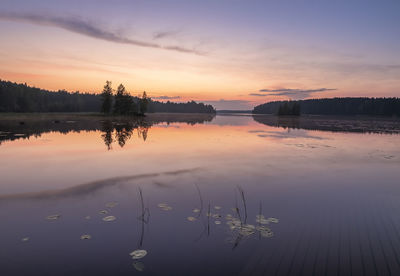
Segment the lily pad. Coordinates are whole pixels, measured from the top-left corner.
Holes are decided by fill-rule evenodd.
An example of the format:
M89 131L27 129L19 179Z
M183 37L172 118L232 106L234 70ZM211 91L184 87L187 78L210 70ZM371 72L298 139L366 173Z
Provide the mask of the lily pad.
M186 218L188 219L186 220L191 221L195 221L196 219L196 218L191 216Z
M257 218L256 221L257 223L264 224L269 224L270 221L268 219L262 218Z
M86 234L84 235L83 235L79 238L82 240L84 240L91 239L91 235Z
M98 213L101 214L106 214L109 212L106 210L102 210Z
M53 214L55 215L50 215L45 218L48 220L56 220L60 218L62 216L58 214Z
M252 230L244 227L239 228L239 231L238 231L240 235L244 236L248 236L253 234L256 233Z
M133 266L137 271L142 272L144 271L145 267L143 263L138 261L135 261L133 264Z
M268 221L272 223L278 223L279 221L279 219L271 217L267 219L269 220Z
M113 208L114 207L119 203L115 202L108 202L108 204L107 202L105 206L108 208Z
M116 220L116 217L114 216L106 216L108 217L104 217L103 220L103 221L110 222Z
M132 258L133 259L140 259L146 256L147 255L147 251L145 250L137 249L139 250L132 251L130 254L130 255Z
M269 238L273 236L273 232L271 231L260 231L261 236L267 238Z
M260 231L272 232L271 229L265 226L258 226L257 225L256 230L262 232Z
M232 220L234 218L231 214L227 214L225 218L227 220Z

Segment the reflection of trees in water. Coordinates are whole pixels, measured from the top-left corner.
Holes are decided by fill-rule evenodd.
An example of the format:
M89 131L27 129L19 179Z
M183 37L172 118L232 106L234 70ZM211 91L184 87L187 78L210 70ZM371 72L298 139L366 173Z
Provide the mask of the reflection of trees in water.
M116 140L117 140L120 147L123 147L128 139L130 139L132 135L134 129L131 123L127 123L122 125L121 124L117 124L115 127L116 132L115 134Z
M111 145L113 142L112 131L113 133L113 126L111 121L106 121L102 123L102 129L103 133L101 136L104 142L108 149L108 150L112 149Z
M42 114L30 115L16 115L10 118L0 118L0 145L5 141L12 141L22 139L28 139L31 137L39 137L43 134L53 132L67 134L71 132L90 131L96 131L100 130L103 132L101 137L108 149L112 149L112 143L116 141L123 148L128 139L132 138L133 132L136 128L139 137L146 141L148 134L148 130L152 125L156 125L162 123L185 123L189 125L201 124L212 120L216 114L159 114L150 114L145 117L107 117L66 114L59 115L55 114L47 115Z
M350 117L342 116L332 116L324 115L318 116L312 115L292 116L257 115L253 115L253 119L257 122L268 126L292 129L298 129L313 130L337 132L348 132L371 133L400 134L400 120L397 118L377 117L357 116Z
M147 139L149 126L142 126L137 123L131 122L122 122L102 121L102 129L103 133L101 136L108 150L112 149L112 142L117 141L121 149L132 136L135 129L137 130L138 136L139 138L143 138L144 142ZM114 133L115 140L112 138ZM115 135L114 131L115 129Z
M148 129L150 128L146 127L138 127L138 137L143 139L143 141L146 141L148 134Z

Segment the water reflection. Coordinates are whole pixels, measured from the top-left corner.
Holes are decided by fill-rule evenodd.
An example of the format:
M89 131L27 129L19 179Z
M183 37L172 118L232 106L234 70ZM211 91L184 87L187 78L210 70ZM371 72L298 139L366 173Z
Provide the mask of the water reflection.
M68 118L38 122L25 120L25 124L1 121L2 130L15 142L6 142L0 148L1 193L0 198L1 242L0 266L4 275L131 275L140 273L147 275L363 275L376 269L379 275L400 275L399 255L400 239L398 168L399 164L399 135L391 135L314 131L295 128L303 124L283 122L292 118L275 118L281 126L259 123L250 116L224 116L223 120L174 118L182 123L167 124L173 119L134 121L87 118L80 121ZM34 138L35 132L38 136L51 131L39 139Z
M201 124L213 121L215 114L188 114L184 115L172 114L151 114L145 118L130 119L126 118L113 118L105 119L101 117L91 116L57 115L38 116L34 115L30 118L15 119L6 117L0 120L0 145L6 141L12 141L20 139L28 139L32 136L36 138L45 133L56 132L67 134L71 132L92 131L100 130L103 132L101 136L107 149L111 151L114 141L122 148L132 136L135 130L137 131L137 136L145 141L147 140L149 130L152 126L165 123L167 127L170 123L186 123L189 125ZM400 133L400 120L394 118L376 117L352 117L308 116L297 117L285 116L261 115L252 115L253 120L264 125L283 128L340 132L381 133L395 134ZM285 133L268 130L250 130L250 132L255 133L260 137L266 137L285 138L290 137L290 132ZM308 138L320 138L306 134ZM299 133L294 134L297 137Z
M284 116L262 115L252 115L253 119L257 122L269 126L293 129L318 130L322 131L343 132L376 133L396 134L400 133L400 118L380 117L368 117L362 116L358 117L332 116Z
M131 139L134 130L136 130L139 138L142 138L145 142L147 138L148 129L149 131L150 126L146 126L146 122L137 122L127 121L123 122L103 121L101 131L104 133L101 136L108 150L111 150L113 142L116 141L121 148L123 148L127 140Z
M138 137L146 141L149 129L154 125L163 124L167 126L172 123L185 123L189 125L201 124L212 121L216 114L187 114L183 115L175 114L151 114L143 118L125 118L121 117L111 118L107 118L95 116L73 115L34 115L31 117L22 117L23 121L12 118L8 119L7 117L0 119L0 145L6 141L12 141L20 139L28 139L32 136L36 138L46 133L55 132L66 134L71 132L92 131L100 130L103 132L101 136L108 150L112 150L112 144L115 142L122 148L132 136L136 129Z

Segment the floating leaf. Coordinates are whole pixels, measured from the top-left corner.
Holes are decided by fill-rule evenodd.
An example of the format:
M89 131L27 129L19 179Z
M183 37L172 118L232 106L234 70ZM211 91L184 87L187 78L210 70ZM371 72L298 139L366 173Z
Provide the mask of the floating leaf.
M107 214L109 212L106 210L102 210L98 213L103 214Z
M79 238L82 240L91 239L91 235L86 234L84 235L83 235Z
M221 215L217 214L213 214L212 217L215 218L221 218Z
M272 223L277 223L280 221L276 218L271 217L267 219L269 220L268 221Z
M55 215L50 215L45 218L48 220L55 220L59 219L61 215L57 214L53 214Z
M117 218L114 216L106 216L108 217L104 217L103 220L103 221L110 222L115 220Z
M199 213L200 211L200 209L196 209L198 208L194 209L193 210L194 213Z
M142 250L138 249L139 250L136 250L130 253L130 255L132 258L133 259L140 259L147 255L147 251L146 250Z
M168 206L164 207L162 207L162 210L167 211L173 210L172 209L172 207Z
M168 207L168 204L164 203L159 203L157 206L161 208Z
M254 230L256 227L253 225L250 224L246 224L241 227L246 228L251 230Z
M238 229L240 230L238 231L240 235L244 236L248 236L255 233L253 230L246 228L242 227Z
M220 225L221 223L222 222L217 220L216 219L215 224Z
M186 218L188 219L186 220L191 221L195 221L196 219L196 218L191 216Z
M267 219L263 218L260 218L256 219L256 222L262 224L269 224L270 221Z
M262 231L271 232L271 229L265 226L258 226L257 225L256 230L261 232Z
M142 262L136 261L133 263L134 268L138 271L143 272L145 268L144 264Z
M269 238L273 236L273 232L271 231L260 231L261 236L267 238Z
M107 202L105 206L108 208L113 208L114 207L119 203L115 202L109 202L108 204Z
M227 214L225 218L227 220L232 220L234 218L231 214Z

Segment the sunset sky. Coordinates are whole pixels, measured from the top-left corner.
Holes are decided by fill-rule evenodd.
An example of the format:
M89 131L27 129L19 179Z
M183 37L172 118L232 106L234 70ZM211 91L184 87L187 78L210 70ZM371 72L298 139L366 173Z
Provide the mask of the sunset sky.
M251 109L254 105L273 100L313 98L344 96L400 96L400 1L351 1L299 1L206 0L112 1L91 0L39 1L1 0L0 11L0 79L26 83L38 87L54 90L64 89L72 91L99 93L106 80L112 80L114 87L123 82L132 95L137 95L145 89L151 98L178 101L194 100L210 103L219 109Z

